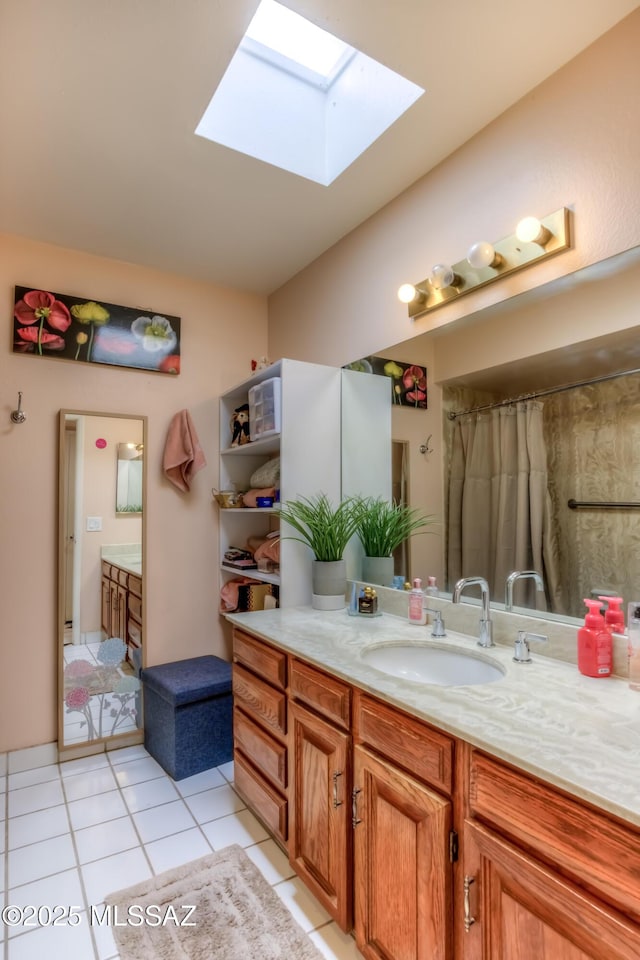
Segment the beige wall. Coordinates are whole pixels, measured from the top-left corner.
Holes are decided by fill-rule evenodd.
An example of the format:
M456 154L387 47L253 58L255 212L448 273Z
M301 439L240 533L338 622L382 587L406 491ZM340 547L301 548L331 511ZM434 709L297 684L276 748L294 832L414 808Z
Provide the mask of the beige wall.
M637 188L640 132L637 115L640 92L640 14L638 10L463 146L460 150L309 266L269 298L269 354L341 364L385 349L416 334L452 322L466 314L640 243L640 192ZM419 282L437 261L460 261L473 241L483 239L495 241L514 232L515 223L525 214L545 215L565 205L574 212L574 249L468 295L414 322L408 320L406 309L395 297L401 281Z
M217 396L225 389L249 375L249 357L266 353L266 302L260 298L135 266L0 234L0 278L5 320L5 348L0 352L1 414L0 498L2 643L0 649L0 751L56 740L56 604L57 416L60 407L149 416L147 583L145 618L147 659L150 664L207 653L229 652L217 610L217 522L209 491L217 482L218 423ZM11 324L14 284L33 285L49 290L131 306L139 306L182 317L182 373L178 377L11 353ZM173 414L184 407L191 411L208 463L195 479L190 495L181 494L162 476L161 461L166 430ZM27 422L13 426L9 415L21 389Z

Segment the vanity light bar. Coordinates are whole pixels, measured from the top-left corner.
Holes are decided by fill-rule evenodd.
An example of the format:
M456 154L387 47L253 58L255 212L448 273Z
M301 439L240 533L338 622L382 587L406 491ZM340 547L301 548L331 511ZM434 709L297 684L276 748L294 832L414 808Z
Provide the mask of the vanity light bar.
M538 221L529 216L519 223L516 233L492 245L482 241L471 245L466 259L451 265L437 264L426 279L415 285L403 284L397 293L401 301L407 303L409 318L414 319L494 281L570 248L570 217L568 208L562 208Z

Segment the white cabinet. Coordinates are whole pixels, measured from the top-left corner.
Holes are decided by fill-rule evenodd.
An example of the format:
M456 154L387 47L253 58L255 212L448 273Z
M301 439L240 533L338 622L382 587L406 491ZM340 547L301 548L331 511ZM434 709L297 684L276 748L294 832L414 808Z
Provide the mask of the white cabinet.
M249 480L256 468L279 453L280 459L280 502L303 496L310 497L323 492L337 505L341 494L340 472L341 468L341 371L337 368L286 359L282 359L226 392L220 397L220 456L219 489L244 491L249 488ZM281 430L279 434L258 439L232 448L231 418L235 409L248 401L249 388L275 377L280 378L281 390L280 404ZM279 575L250 570L245 574L257 580L279 584L281 607L311 603L311 551L296 540L283 538L281 542ZM263 535L279 527L279 508L218 508L221 569L221 583L243 572L223 564L224 553L230 547L245 548L248 536Z

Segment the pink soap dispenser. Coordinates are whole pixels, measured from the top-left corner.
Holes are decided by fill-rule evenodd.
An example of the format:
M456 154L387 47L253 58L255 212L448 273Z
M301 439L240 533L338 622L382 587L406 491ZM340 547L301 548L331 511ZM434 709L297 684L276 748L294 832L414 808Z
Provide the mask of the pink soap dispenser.
M610 676L612 667L612 645L611 634L600 611L600 600L593 600L585 599L584 603L590 609L585 618L584 626L578 631L577 650L579 671L585 676L598 678Z
M605 624L611 633L624 634L625 628L624 615L620 607L623 602L623 598L607 596L599 596L599 600L607 603L607 608L604 615Z

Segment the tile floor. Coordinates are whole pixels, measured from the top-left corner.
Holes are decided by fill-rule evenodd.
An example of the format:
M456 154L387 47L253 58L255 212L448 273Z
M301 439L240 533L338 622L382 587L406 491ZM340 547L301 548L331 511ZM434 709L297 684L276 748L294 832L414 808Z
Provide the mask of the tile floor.
M75 926L13 927L0 923L0 957L4 960L58 960L118 960L116 945L108 927L89 923L90 906L99 907L107 894L233 843L241 844L327 960L360 960L352 938L342 933L289 867L288 861L233 790L233 763L227 764L175 783L140 745L89 758L29 768L30 751L24 751L25 760L12 763L17 754L0 755L0 905L79 906L81 922ZM249 960L253 958L225 958L229 960Z

